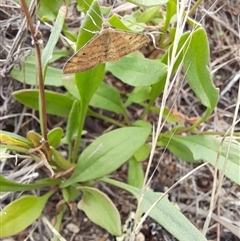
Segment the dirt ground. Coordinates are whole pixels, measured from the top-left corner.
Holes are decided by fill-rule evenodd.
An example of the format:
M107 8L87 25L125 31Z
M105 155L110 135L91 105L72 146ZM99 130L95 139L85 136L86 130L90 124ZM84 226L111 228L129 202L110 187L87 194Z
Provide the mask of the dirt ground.
M215 86L220 89L220 99L216 110L201 128L205 130L215 130L223 134L231 126L239 89L240 69L240 4L239 0L226 1L218 0L213 5L213 1L204 1L198 8L193 17L196 21L201 22L207 33L210 46L211 56L209 65ZM39 125L33 116L37 114L18 103L12 98L11 93L25 87L11 77L10 72L12 67L24 61L24 57L21 52L22 48L28 49L32 48L29 32L25 30L23 35L19 38L18 33L23 17L18 4L11 0L0 0L0 7L0 114L2 118L0 125L1 130L17 133L24 136L30 130L39 131ZM191 222L201 230L207 214L207 208L210 201L213 182L213 167L208 165L186 179L169 193L169 199L176 204ZM240 187L226 178L223 184L221 194L207 234L208 240L235 241L240 240L240 207L239 203L240 193ZM68 212L63 221L61 234L67 240L79 241L84 240L92 240L96 241L115 240L115 238L102 229L90 222L86 217L84 213L80 211L73 204L73 210ZM163 155L162 159L155 172L151 188L157 191L164 191L172 185L183 176L197 166L180 160L167 151ZM168 103L169 107L176 99L175 106L178 111L190 117L194 108L194 116L201 115L204 111L199 101L185 82L181 85L179 93L179 86L174 86L171 97ZM95 184L106 193L116 205L124 223L128 217L130 212L136 208L136 202L131 195L119 189L100 183ZM22 233L6 240L29 240L49 240L52 234L41 219ZM165 230L148 217L141 231L144 240L154 241L161 240L177 240ZM24 175L23 167L28 170L34 167L35 163L26 163L16 166L14 161L5 161L0 163L0 169L4 177L10 176L19 181ZM85 129L89 132L83 140L87 145L91 140L110 128L108 124L96 119L87 117ZM59 197L55 195L48 203L43 215L52 221L54 220L56 203ZM112 174L118 180L127 181L127 166L124 165ZM118 88L123 92L127 92L129 87L116 81L112 75L107 75L106 81ZM48 121L49 128L66 125L67 120L63 120L57 117L50 117ZM20 195L19 193L13 194L2 194L0 196L2 203L0 208ZM136 105L129 109L132 117L137 119L140 112L140 107ZM152 172L157 165L158 160L163 153L163 149L157 149L153 164ZM43 32L43 38L45 43L49 35L49 30L41 22L39 27ZM79 19L79 14L75 9L75 4L69 8L69 16ZM156 123L156 116L149 116L149 121ZM103 5L112 5L112 1L102 1ZM113 11L124 3L119 1L114 7ZM40 167L35 167L35 172L42 172ZM239 124L236 128L236 132L240 131ZM33 176L28 179L34 181L34 172ZM62 66L64 62L60 62L58 66ZM148 166L146 161L143 166ZM64 91L59 87L59 91Z

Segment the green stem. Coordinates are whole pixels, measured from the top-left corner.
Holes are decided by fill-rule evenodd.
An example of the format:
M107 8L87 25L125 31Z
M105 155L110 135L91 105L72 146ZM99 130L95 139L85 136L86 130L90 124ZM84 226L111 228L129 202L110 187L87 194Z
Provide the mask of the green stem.
M72 157L71 160L72 163L75 163L77 158L79 148L81 141L82 132L85 120L85 119L87 112L87 106L82 104L80 101L80 110L81 112L79 122L79 126L77 134L77 136L76 140L74 144Z
M100 114L89 109L88 111L88 115L102 120L105 121L109 122L110 123L120 127L124 127L125 125L120 122L108 117L101 115Z
M191 15L196 12L196 10L202 1L203 0L197 0L194 5L191 9L188 14L188 16L192 16Z

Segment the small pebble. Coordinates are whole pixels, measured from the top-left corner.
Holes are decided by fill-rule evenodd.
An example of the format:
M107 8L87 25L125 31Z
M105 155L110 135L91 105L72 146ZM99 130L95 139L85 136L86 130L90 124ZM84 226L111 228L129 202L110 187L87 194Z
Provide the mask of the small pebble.
M74 233L78 233L80 230L80 228L76 225L72 223L70 223L66 225L66 227L70 232Z

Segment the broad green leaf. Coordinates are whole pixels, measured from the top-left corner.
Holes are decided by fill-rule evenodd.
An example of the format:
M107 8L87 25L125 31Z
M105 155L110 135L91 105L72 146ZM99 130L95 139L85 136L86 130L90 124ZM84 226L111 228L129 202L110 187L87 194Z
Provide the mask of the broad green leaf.
M121 100L120 94L118 90L114 88L109 86L103 82L102 81L100 85L98 88L95 92L90 101L89 105L93 107L100 108L106 110L111 111L118 114L123 113L124 109L122 105ZM75 98L80 99L79 96L76 86L76 85L73 80L69 79L70 80L63 80L63 84L70 94L72 94Z
M94 68L94 69L87 71L75 74L75 79L77 87L79 92L80 98L80 109L81 111L79 117L79 122L78 131L75 144L71 158L71 161L74 162L77 160L77 155L81 140L81 137L85 120L89 106L89 103L92 98L92 97L101 83L104 77L104 65L99 65Z
M124 113L124 109L122 105L121 100L120 94L118 90L114 88L109 86L103 82L101 84L96 91L91 100L90 103L91 106L107 110L118 114L123 113Z
M134 159L135 157L136 161L141 162L147 159L149 156L151 150L151 146L147 143L146 143L138 149L134 154Z
M33 190L39 188L45 187L49 187L55 185L57 185L61 183L61 181L57 179L48 179L50 178L40 180L33 183L25 184L18 183L7 179L4 177L0 175L0 184L1 182L0 188L0 192L9 192L24 191Z
M56 19L58 12L59 9L63 3L62 1L58 1L56 0L52 1L46 0L41 0L40 3L40 8L38 10L38 14L39 18L43 21L54 21ZM67 5L68 6L70 4L71 0L66 0L65 2Z
M68 116L72 106L74 100L66 95L67 94L62 94L55 92L47 90L45 90L46 105L47 111L48 114L57 115L57 116L66 117ZM30 108L37 110L38 110L38 90L32 90L28 89L30 90L21 90L13 92L13 96L16 100Z
M60 34L62 30L67 11L66 5L64 5L59 8L59 9L57 17L53 27L49 38L47 44L44 49L42 53L42 60L43 74L45 80L45 78L48 65L48 64L52 57L54 49L59 39ZM55 2L56 4L56 1L47 1L49 0L45 1L49 4L51 2ZM43 6L45 0L44 0L41 2L41 6Z
M137 120L137 121L133 123L133 126L139 127L152 129L152 125L148 122L141 120Z
M67 57L68 57L68 52L66 48L61 48L63 49L55 49L53 52L52 58L51 58L49 62L52 63L60 59L60 58Z
M69 76L64 76L62 80L63 85L67 90L75 99L80 100L80 98L78 90L75 82L74 75L67 75Z
M127 0L127 1L137 5L149 7L162 5L167 3L170 0Z
M113 27L117 29L118 29L129 32L142 33L144 30L147 24L141 23L138 21L136 19L133 15L124 15L124 17L121 17L121 20L120 17L116 15L112 15L108 20L108 21L111 25Z
M82 191L83 195L81 200L78 204L78 208L86 213L87 217L93 222L105 229L111 234L116 236L120 236L121 234L121 221L119 213L115 206L108 196L102 192L95 188L87 187L81 187L81 186L77 189Z
M227 156L228 141L226 139L223 143L223 146L221 146L221 139L216 137L210 136L196 135L194 136L171 136L171 138L166 136L161 138L161 142L158 144L166 146L167 144L168 149L178 157L186 161L193 162L200 162L201 160L208 161L211 165L215 167L219 152L221 152L219 156L218 164L217 168L222 171L224 164L225 160ZM240 147L238 143L232 143L229 151L227 163L226 168L224 172L227 177L239 185L240 185L239 172L240 174L240 157L239 159L240 150L239 152Z
M149 86L144 86L142 87L135 87L133 91L129 94L128 93L128 98L124 104L125 107L129 106L132 102L136 103L140 103L140 104L142 103L150 97L151 87Z
M22 83L25 83L29 85L37 85L37 74L36 59L35 57L31 55L25 60L24 64L24 68L19 69L19 68L15 66L11 72L11 76L15 79ZM51 67L48 67L47 74L45 80L45 86L53 86L57 87L62 86L62 70Z
M14 133L3 131L1 129L0 136L0 143L3 144L7 145L23 147L29 149L33 147L32 143L27 139L21 136Z
M63 27L63 32L66 38L68 38L68 40L72 42L76 42L77 38L77 34L76 33L69 30L65 24ZM70 49L73 49L74 45L72 45L68 47L72 48ZM69 58L69 51L66 57Z
M127 181L129 185L139 188L141 188L143 184L144 178L144 174L143 169L141 163L140 163L133 158L131 158L128 162L128 174Z
M198 97L203 105L208 107L210 114L215 107L218 101L218 95L219 91L214 85L211 76L210 71L207 66L208 61L210 56L209 51L209 46L206 33L203 28L198 28L192 35L190 40L190 44L188 47L184 60L184 69L186 73L186 78L191 88Z
M115 62L111 62L107 63L106 68L107 71L109 71L115 76L124 82L132 86L146 86L154 84L158 82L162 77L166 75L167 70L167 66L159 61L158 60L154 60L143 58L140 54L136 53L132 53Z
M157 222L176 238L180 241L207 241L203 234L199 230L168 200L167 195L161 199L161 200L154 208L150 213L149 216ZM147 190L142 201L141 206L141 211L144 212L148 211L151 205L161 197L162 193L155 193L149 190ZM101 178L100 180L121 188L131 193L139 200L142 190L131 186L124 183L113 180L106 178Z
M41 197L33 196L24 196L12 202L1 210L0 215L0 238L12 236L22 231L35 221L41 214L50 195L52 195L52 192Z
M75 203L77 198L80 196L80 191L75 188L77 187L73 186L69 186L69 187L62 189L61 188L63 199L67 202L65 203L73 202Z
M78 5L77 6L78 11L86 13L88 11L91 6L93 2L93 1L97 1L95 0L77 0ZM101 16L105 15L109 15L110 11L112 10L111 6L107 7L103 6L100 6L102 15Z
M130 31L131 29L126 26L123 22L123 20L122 22L118 16L114 14L114 15L111 16L108 20L108 21L111 25L112 26L115 28L125 31Z
M137 19L139 22L147 23L151 21L153 17L154 18L159 12L159 6L155 7L151 7L145 10Z
M58 127L55 128L49 131L48 136L47 134L48 140L49 145L54 147L58 147L59 143L60 144L63 133L63 132L62 128Z
M143 33L145 30L147 26L145 23L141 22L140 23L137 19L141 14L139 11L139 16L134 16L137 14L133 15L134 14L130 15L125 14L123 18L121 18L121 21L124 25L125 26L130 30L127 31L136 32L134 33L139 33L143 34Z
M61 187L65 187L74 183L79 182L83 182L95 179L101 177L114 171L130 158L146 141L150 133L151 129L147 127L148 128L134 127L127 127L114 130L99 137L84 150L80 156L76 167L72 175Z
M32 143L34 147L39 147L41 144L42 138L43 138L40 134L36 132L31 130L32 131L28 131L27 135L28 141L29 139Z
M77 0L77 6L79 11L83 11L85 14L91 5L93 1L96 1L94 0L87 0L81 1L83 0Z
M88 7L88 11L81 26L78 36L77 42L76 45L76 50L80 49L83 46L91 39L101 30L102 26L102 20L100 8L98 1L92 1L91 7L89 4ZM87 29L88 31L85 30Z

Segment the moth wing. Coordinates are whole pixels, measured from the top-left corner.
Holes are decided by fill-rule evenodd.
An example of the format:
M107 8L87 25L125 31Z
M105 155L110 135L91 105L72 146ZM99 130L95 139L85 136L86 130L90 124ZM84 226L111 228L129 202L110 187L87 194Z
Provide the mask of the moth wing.
M137 50L149 43L149 38L146 36L142 34L133 33L124 31L117 31L111 30L115 33L110 35L111 37L109 41L109 46L107 56L107 61L112 61L117 60L128 54Z
M103 63L105 59L104 57L105 47L104 43L107 39L107 33L106 35L104 31L103 33L100 33L94 37L88 42L70 58L64 66L63 69L63 73L73 73L85 71L93 68L101 63Z
M110 61L115 61L126 55L139 49L148 43L149 41L148 37L142 34L138 34L129 32L115 30L110 28L104 29L101 32L88 42L69 59L63 68L63 73L73 73L85 71L91 69L100 64Z

